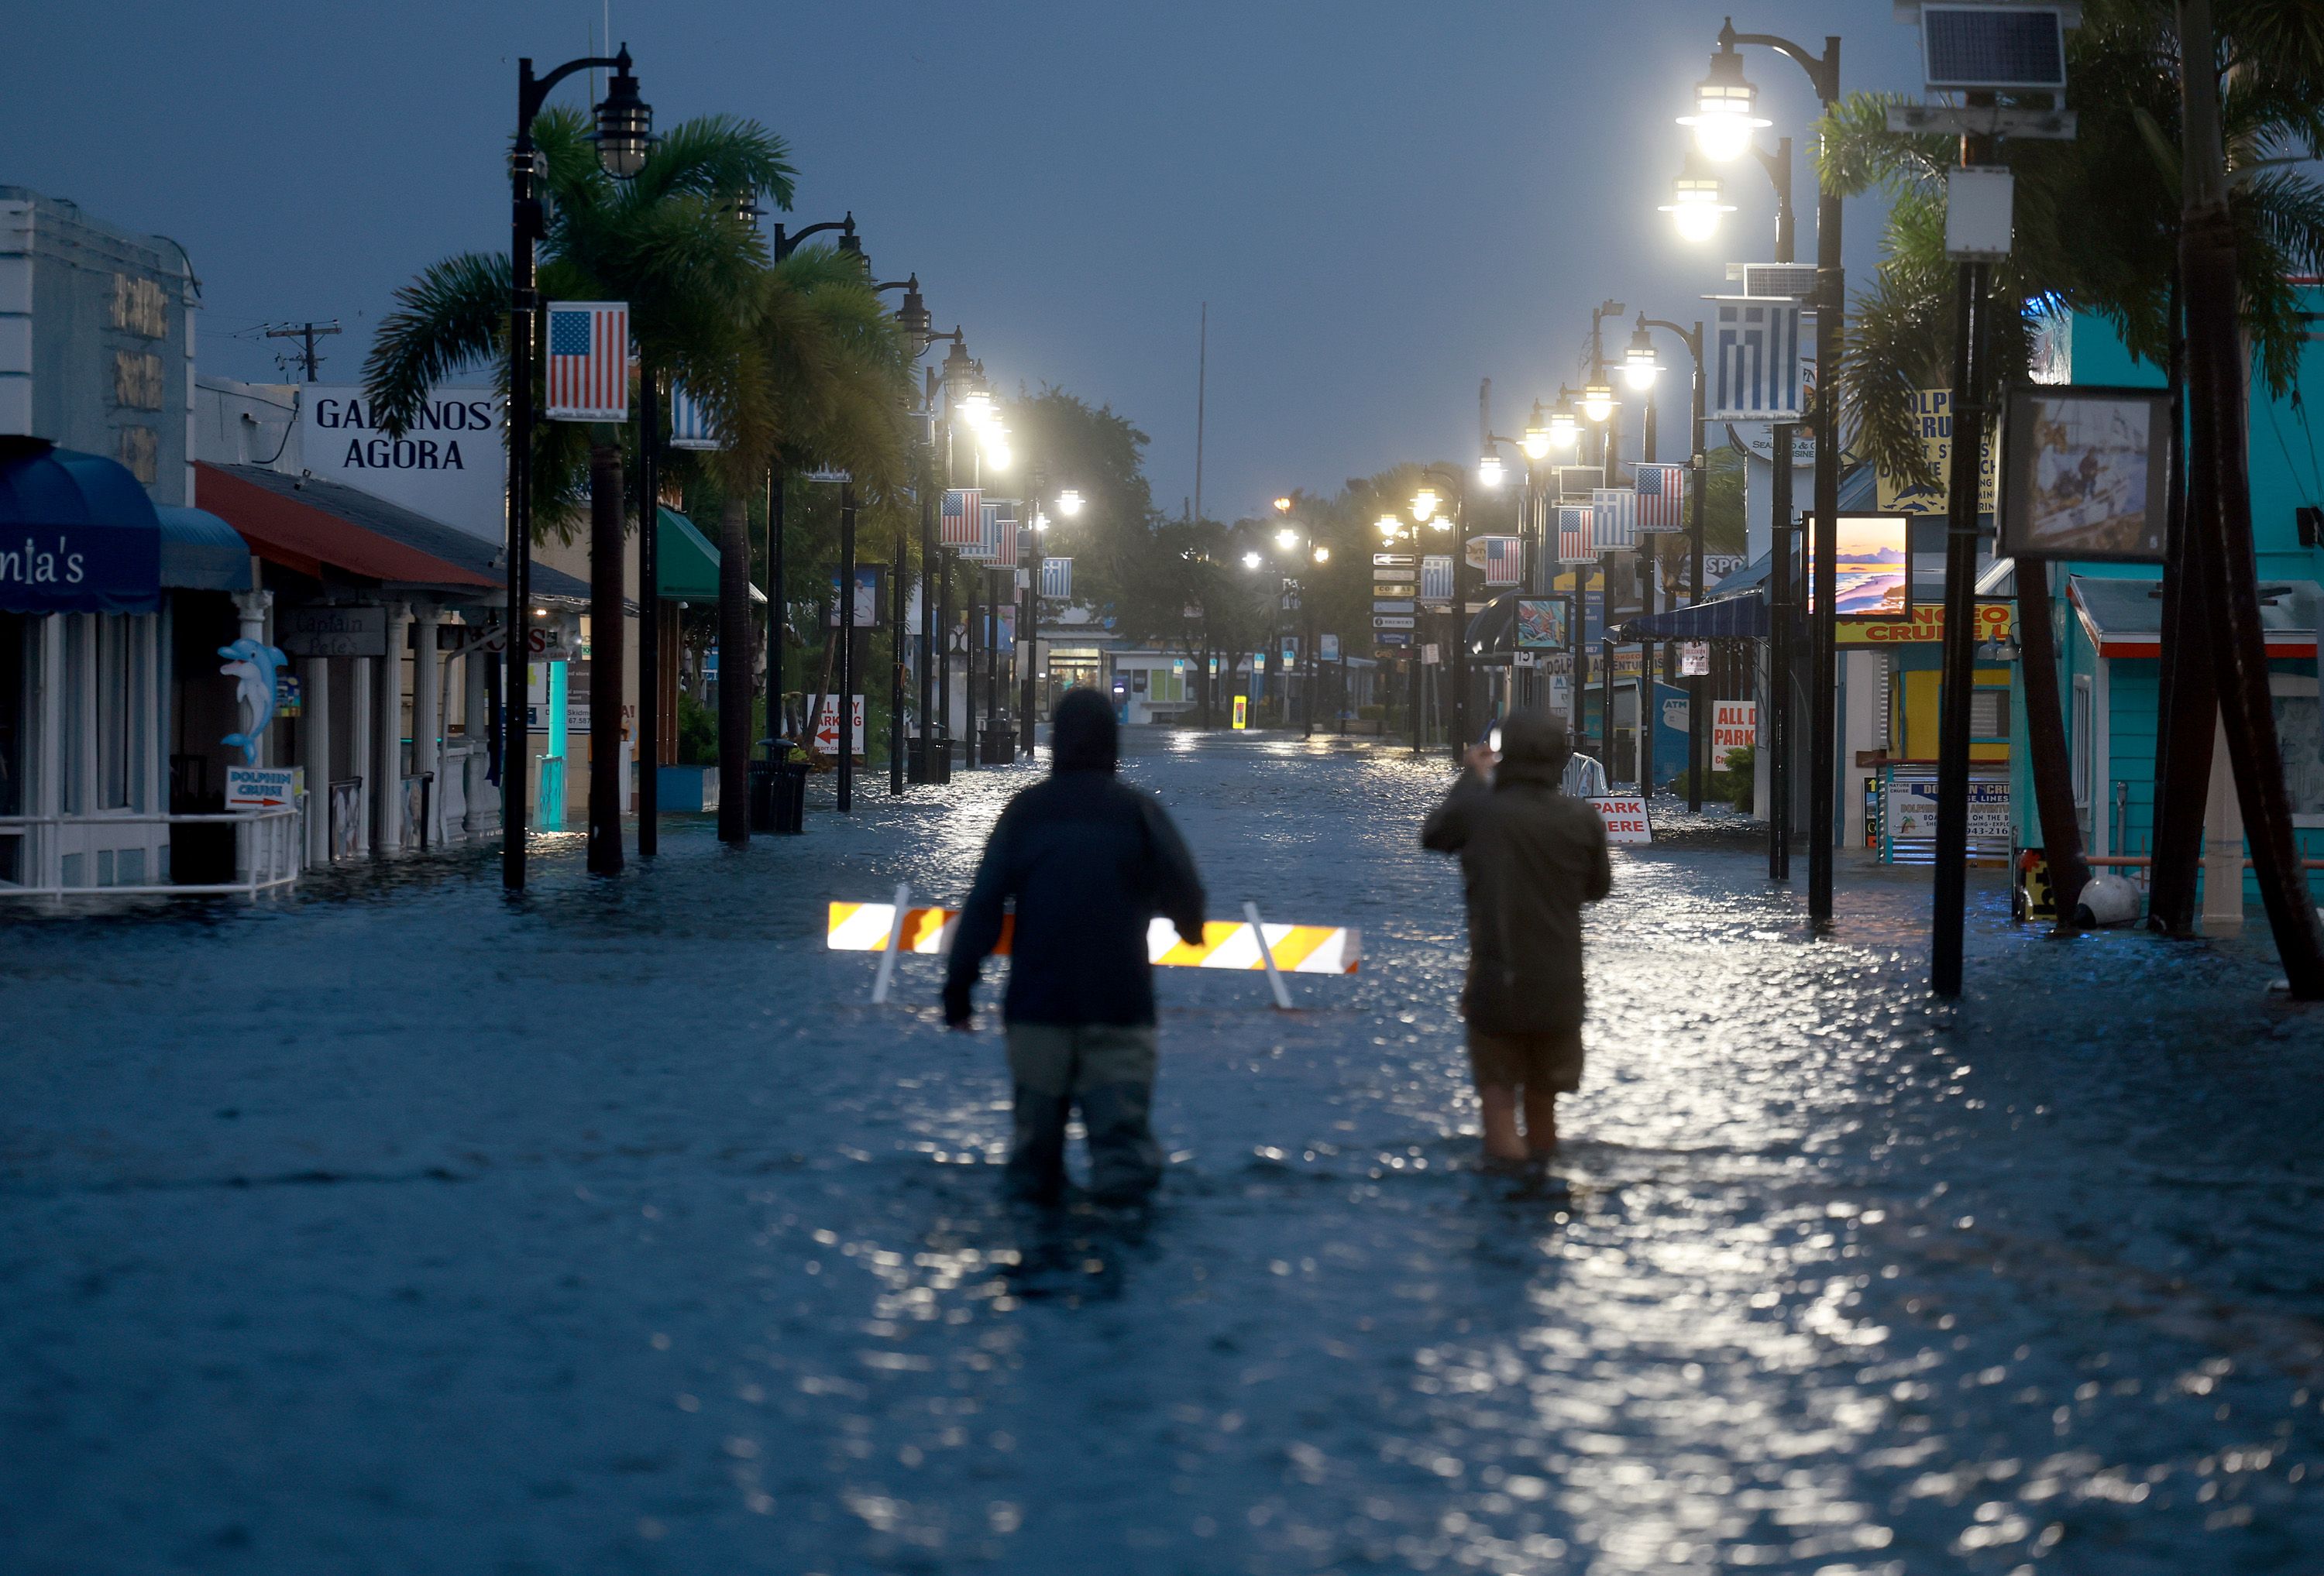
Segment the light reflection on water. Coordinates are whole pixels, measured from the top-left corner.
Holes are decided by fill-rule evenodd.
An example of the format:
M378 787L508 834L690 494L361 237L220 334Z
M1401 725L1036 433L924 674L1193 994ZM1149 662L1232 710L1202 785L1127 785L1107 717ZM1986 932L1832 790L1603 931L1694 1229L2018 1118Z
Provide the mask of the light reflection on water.
M1356 980L1298 980L1299 1011L1274 1014L1251 978L1170 972L1157 1120L1173 1175L1150 1219L1017 1213L994 1197L1009 1118L997 1037L941 1032L931 961L904 963L900 1009L869 1009L870 962L820 951L826 899L964 893L991 820L1037 766L961 774L945 796L888 800L876 773L851 822L817 812L807 837L722 850L703 823L672 823L658 868L592 880L570 836L546 846L531 892L505 903L490 850L320 878L286 901L13 923L0 934L0 1452L28 1468L0 1565L69 1568L92 1547L131 1567L422 1568L1125 1571L2294 1570L2319 1534L2316 1028L2264 999L2264 942L2178 948L2125 935L2059 945L2006 928L1997 884L1980 877L1967 1002L1926 1000L1918 880L1845 862L1838 938L1818 943L1752 844L1714 818L1619 856L1615 897L1592 917L1591 1068L1553 1176L1518 1184L1480 1175L1453 1003L1462 960L1457 881L1413 836L1445 776L1442 759L1263 736L1139 743L1126 773L1163 796L1203 860L1213 911L1360 925L1369 956Z

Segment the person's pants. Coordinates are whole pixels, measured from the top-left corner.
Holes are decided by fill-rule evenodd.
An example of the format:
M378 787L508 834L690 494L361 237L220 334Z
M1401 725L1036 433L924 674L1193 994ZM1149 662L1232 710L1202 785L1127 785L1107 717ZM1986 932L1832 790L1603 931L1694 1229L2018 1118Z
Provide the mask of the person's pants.
M1151 1026L1026 1024L1011 1024L1007 1030L1009 1057L1015 1086L1014 1141L1008 1169L1009 1185L1022 1197L1054 1201L1064 1190L1066 1123L1074 1105L1079 1105L1090 1150L1090 1192L1100 1199L1130 1200L1149 1192L1160 1180L1164 1159L1148 1121L1157 1063L1157 1029Z

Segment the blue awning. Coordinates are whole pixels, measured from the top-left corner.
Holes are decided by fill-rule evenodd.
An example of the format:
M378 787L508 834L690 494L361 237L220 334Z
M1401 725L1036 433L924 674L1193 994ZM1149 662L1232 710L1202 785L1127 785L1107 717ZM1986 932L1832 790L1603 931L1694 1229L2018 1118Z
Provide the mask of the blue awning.
M252 555L248 545L228 522L202 509L161 506L156 509L161 532L159 575L161 586L174 588L236 591L253 589Z
M152 613L159 607L161 527L154 506L133 473L113 460L56 447L42 440L0 440L0 611L41 614L62 612Z
M1645 641L1690 641L1765 637L1769 631L1767 605L1763 594L1755 591L1629 621L1614 631L1614 641L1626 644Z

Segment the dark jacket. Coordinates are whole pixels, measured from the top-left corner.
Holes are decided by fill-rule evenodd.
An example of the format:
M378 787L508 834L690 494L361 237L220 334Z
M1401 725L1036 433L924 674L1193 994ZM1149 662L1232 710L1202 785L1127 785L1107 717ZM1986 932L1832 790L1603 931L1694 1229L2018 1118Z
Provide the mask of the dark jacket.
M947 1021L965 1019L981 964L1001 938L1004 904L1014 900L1014 919L1004 1017L1010 1023L1151 1025L1156 1016L1147 937L1151 917L1166 915L1185 939L1201 937L1205 898L1192 856L1167 813L1152 796L1120 781L1113 773L1113 718L1102 696L1075 690L1061 702L1055 727L1054 775L1014 796L994 827L955 932L944 995Z
M1530 733L1549 724L1516 717L1504 723L1503 758L1490 782L1467 771L1427 820L1421 835L1424 847L1461 856L1466 889L1471 956L1462 1005L1471 1028L1496 1036L1566 1032L1581 1026L1584 1002L1581 905L1605 898L1610 889L1610 865L1603 822L1592 805L1560 792L1563 734L1538 741Z

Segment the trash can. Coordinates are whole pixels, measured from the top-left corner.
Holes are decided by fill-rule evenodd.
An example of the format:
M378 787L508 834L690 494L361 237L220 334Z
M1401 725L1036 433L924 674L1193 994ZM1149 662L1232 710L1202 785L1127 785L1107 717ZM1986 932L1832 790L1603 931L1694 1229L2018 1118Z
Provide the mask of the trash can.
M772 832L777 834L798 834L803 833L806 788L809 772L807 763L783 760L771 763L771 788Z

